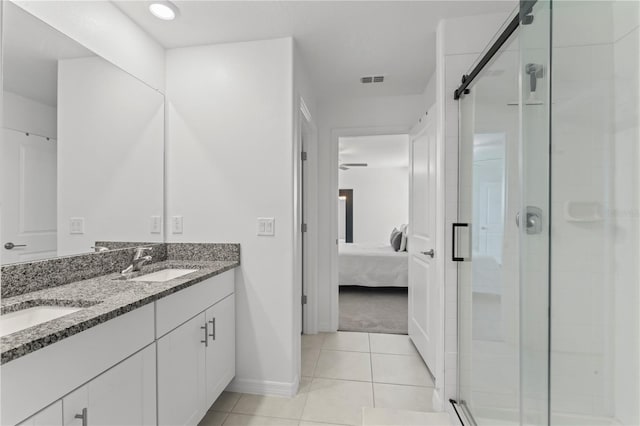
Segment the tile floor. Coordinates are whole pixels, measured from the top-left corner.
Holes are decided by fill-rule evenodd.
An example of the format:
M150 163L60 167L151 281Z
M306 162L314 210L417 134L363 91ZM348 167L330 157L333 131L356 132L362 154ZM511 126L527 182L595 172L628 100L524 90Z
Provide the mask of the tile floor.
M302 336L302 378L298 395L292 398L262 396L224 392L207 413L199 426L290 426L362 425L364 407L386 408L397 410L430 411L433 388L433 381L425 365L407 336L397 335L344 332Z

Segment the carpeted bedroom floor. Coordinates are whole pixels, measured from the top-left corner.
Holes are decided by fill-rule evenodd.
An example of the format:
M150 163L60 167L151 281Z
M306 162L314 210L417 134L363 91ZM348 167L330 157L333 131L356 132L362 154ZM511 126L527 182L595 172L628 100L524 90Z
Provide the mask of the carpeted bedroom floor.
M386 287L380 288L352 286L340 286L339 301L339 330L346 331L399 334L408 334L408 288Z

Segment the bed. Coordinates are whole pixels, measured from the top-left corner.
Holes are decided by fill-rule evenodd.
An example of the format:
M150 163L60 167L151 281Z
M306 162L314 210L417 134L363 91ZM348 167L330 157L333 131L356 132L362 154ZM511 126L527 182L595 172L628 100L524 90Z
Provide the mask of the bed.
M395 252L390 245L378 244L346 243L339 243L339 286L395 287L408 287L408 252Z

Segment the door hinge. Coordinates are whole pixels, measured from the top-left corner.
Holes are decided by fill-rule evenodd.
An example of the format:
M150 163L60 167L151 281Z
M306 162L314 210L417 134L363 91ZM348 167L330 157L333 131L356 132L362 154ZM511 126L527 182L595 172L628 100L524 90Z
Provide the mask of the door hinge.
M306 305L307 303L307 297L306 295L302 295L301 301L302 303L302 305Z
M301 224L301 232L305 233L306 231L307 233L307 225L308 224L305 223Z
M302 161L306 161L307 159L307 152L302 151L301 154L301 159Z

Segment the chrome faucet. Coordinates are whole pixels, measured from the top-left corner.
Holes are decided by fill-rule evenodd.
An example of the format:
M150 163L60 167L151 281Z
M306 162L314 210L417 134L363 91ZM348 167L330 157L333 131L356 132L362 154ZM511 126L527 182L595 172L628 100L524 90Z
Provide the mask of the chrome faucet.
M152 261L152 256L148 255L144 255L145 251L153 249L150 247L137 247L132 262L128 267L121 272L123 276L132 272L139 271L142 266L146 263Z

